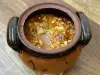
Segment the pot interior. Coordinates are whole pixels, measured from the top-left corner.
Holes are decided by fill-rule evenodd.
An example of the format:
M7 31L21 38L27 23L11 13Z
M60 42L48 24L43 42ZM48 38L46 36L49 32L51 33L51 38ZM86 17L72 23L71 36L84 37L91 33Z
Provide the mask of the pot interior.
M18 32L21 40L23 44L29 48L30 50L41 53L52 54L63 52L68 50L74 46L77 42L79 40L81 31L80 28L80 22L77 15L76 16L75 12L72 11L68 8L58 4L48 3L43 3L45 4L40 4L32 7L25 11L22 15L19 21ZM75 29L75 34L73 38L72 42L70 42L67 46L55 49L56 50L47 50L40 48L38 48L30 43L27 39L24 32L25 25L28 20L32 18L34 18L34 16L39 15L41 14L52 14L58 17L62 17L66 18L71 21L74 25Z
M29 42L34 44L33 45L43 45L42 47L38 46L39 47L45 49L49 49L47 50L51 49L49 50L55 49L61 47L65 46L63 45L67 46L67 44L68 44L72 41L73 37L74 37L74 33L68 32L66 31L70 30L68 31L72 31L74 32L75 30L74 23L69 15L62 11L57 9L49 8L44 8L46 9L41 9L34 12L29 15L24 24L25 25L24 28L24 32L26 37L28 41L31 41ZM62 28L63 28L63 29L60 33L59 31L61 30L58 30L58 32L55 28L57 28L57 27ZM53 28L53 30L52 30L53 32L48 35L49 32L47 32L48 31L51 29L52 29ZM45 33L41 34L37 34L41 32L38 31L41 31L41 28L43 33L46 29L46 33L45 31ZM63 27L66 25L66 27L68 27L71 29L66 30ZM52 27L52 28L50 28L50 23L55 26ZM45 19L44 21L43 20L41 24L41 20L41 19ZM34 29L33 31L32 29L33 25L34 26L33 30ZM68 37L70 36L73 36L72 38ZM72 22L68 24L67 22ZM40 24L44 25L42 26L40 26ZM51 20L48 21L48 18L49 19ZM43 22L46 20L47 20L46 22ZM60 25L56 25L57 23ZM39 40L34 39L36 38ZM34 25L37 24L37 26ZM38 30L35 29L38 28ZM54 29L56 30L54 32ZM62 33L65 32L65 34ZM33 34L32 35L32 36L29 35ZM53 35L55 35L55 37L54 37ZM68 35L67 36L67 37L64 36ZM53 39L52 39L53 37L55 38ZM73 27L72 29L70 28ZM53 40L52 42L50 41ZM72 27L71 25L72 23ZM52 38L50 38L51 36ZM48 23L49 21L49 24ZM53 22L55 23L52 23ZM62 24L63 23L65 24ZM30 25L32 26L29 26ZM57 35L56 33L57 32ZM33 42L34 40L34 43Z
M43 8L45 9L40 9L36 11L35 11L28 16L25 22L31 18L37 15L44 14L51 14L55 15L59 17L64 17L68 19L72 22L74 23L71 17L65 12L61 10L53 8Z

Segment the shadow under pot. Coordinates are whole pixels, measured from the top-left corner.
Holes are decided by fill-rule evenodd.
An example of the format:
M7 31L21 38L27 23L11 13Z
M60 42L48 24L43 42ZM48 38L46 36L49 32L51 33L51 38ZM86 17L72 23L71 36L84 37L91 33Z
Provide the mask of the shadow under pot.
M45 73L50 73L48 74L55 73L60 73L72 67L72 66L75 62L80 54L82 47L86 46L89 42L91 39L91 33L90 26L88 20L88 19L84 13L82 12L74 12L70 9L61 5L53 3L43 3L34 6L28 9L19 17L12 17L10 21L9 22L7 30L7 41L9 46L14 50L19 52L20 54L20 56L24 62L26 64L33 69L34 69L40 72ZM39 45L37 46L31 43L31 40L28 40L28 38L33 38L34 40L34 37L40 35L40 34L44 35L45 33L48 34L49 32L47 33L43 31L47 31L46 28L40 30L41 28L36 29L38 28L36 27L41 27L43 24L40 23L44 23L44 20L42 19L46 19L45 23L48 23L43 25L49 25L46 27L48 27L47 29L49 29L51 27L52 31L50 31L52 33L57 32L57 29L61 31L57 33L59 34L63 32L65 30L63 33L68 34L65 32L70 32L70 30L66 29L66 25L67 26L72 26L67 23L70 22L73 26L74 32L73 37L69 43L68 42L68 37L67 39L63 38L63 40L67 41L67 44L64 46L59 45L57 44L56 47L53 47L49 50L48 46L46 49L45 47L43 48ZM29 24L27 24L31 22L32 27L33 26L35 26L35 28L33 27L36 31L36 34L32 35L34 36L31 36L30 31L32 28L28 30L29 32L25 32L25 27L29 28ZM45 45L49 44L48 40L51 42L50 39L49 37L49 39L45 37L42 39L45 39L46 42ZM56 23L55 24L51 24L50 19L52 22L53 18L55 20L56 18L56 21L52 23ZM59 39L57 40L55 36L56 41L58 41L59 43ZM56 43L56 42L50 43L52 44L51 45ZM34 23L35 21L37 24L36 26ZM26 33L29 33L30 35L26 35ZM65 26L65 27L61 27L60 29L60 26ZM52 38L55 34L51 36ZM65 43L62 40L60 43L62 42ZM59 23L64 22L61 24ZM52 28L53 25L54 28ZM38 38L41 39L41 37ZM34 41L32 39L33 43ZM57 23L59 24L56 24ZM26 25L28 26L25 26Z

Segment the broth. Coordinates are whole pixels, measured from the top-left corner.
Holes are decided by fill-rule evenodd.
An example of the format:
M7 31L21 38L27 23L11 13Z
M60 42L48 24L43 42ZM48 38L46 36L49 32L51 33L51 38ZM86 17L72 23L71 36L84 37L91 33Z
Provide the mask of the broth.
M52 14L40 14L40 15L32 17L26 21L24 28L24 32L27 39L32 45L45 49L54 50L54 49L66 46L71 42L75 33L75 29L74 25L71 21L66 18L62 17L58 17Z

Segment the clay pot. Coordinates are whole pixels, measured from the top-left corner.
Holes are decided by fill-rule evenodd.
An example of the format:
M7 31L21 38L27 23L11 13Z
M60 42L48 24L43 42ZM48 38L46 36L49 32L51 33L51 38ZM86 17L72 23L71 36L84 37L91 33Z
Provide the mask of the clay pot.
M62 5L57 4L53 3L44 3L40 4L33 6L25 11L20 17L12 17L10 21L9 22L7 32L7 41L9 46L16 51L18 51L20 54L20 56L25 63L32 68L40 72L45 73L59 73L64 71L72 67L72 66L78 58L78 57L80 54L82 47L86 46L89 42L91 38L91 32L87 17L86 16L84 13L80 12L75 12L68 8ZM69 19L74 23L75 27L75 34L73 39L71 43L70 42L67 46L54 50L44 50L36 47L31 44L26 38L24 34L24 25L26 21L27 20L31 17L39 14L53 14L59 16L67 17Z

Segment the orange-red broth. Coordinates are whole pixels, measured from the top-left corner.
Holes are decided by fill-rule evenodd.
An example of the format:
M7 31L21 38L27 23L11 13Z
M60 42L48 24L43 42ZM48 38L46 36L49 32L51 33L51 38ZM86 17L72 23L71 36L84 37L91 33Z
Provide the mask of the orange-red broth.
M75 28L73 23L69 20L63 17L58 17L54 15L50 14L42 14L38 16L34 16L34 17L29 19L25 24L24 30L26 38L27 38L27 40L35 46L45 49L53 50L57 48L63 47L69 44L72 40L75 33Z

